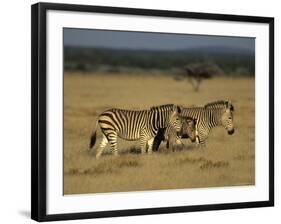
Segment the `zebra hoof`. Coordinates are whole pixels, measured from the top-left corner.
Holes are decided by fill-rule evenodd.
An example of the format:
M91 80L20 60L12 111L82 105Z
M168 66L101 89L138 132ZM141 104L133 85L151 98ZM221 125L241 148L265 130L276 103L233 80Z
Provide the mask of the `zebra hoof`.
M144 155L146 154L146 150L141 150L141 154Z
M95 158L96 156L96 159L98 159L102 156L100 154L96 154Z
M89 149L86 150L86 154L87 153L90 155L94 154L94 151L93 150L89 148Z

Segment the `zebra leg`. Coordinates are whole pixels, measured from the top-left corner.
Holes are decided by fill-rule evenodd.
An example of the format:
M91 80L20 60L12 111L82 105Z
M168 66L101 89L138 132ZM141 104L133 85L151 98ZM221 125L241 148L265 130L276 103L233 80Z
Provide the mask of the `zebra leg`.
M199 146L201 146L199 147L203 149L206 148L206 142L204 141L205 142L200 142Z
M152 146L153 151L158 151L160 145L163 140L165 140L164 134L165 130L164 128L160 128L157 133L157 134L154 139L153 144L153 148Z
M141 141L140 146L142 155L143 154L147 153L146 152L146 141Z
M152 138L147 141L148 145L148 154L152 154L152 150L153 146L154 138Z
M177 135L176 137L175 133L171 133L168 135L167 144L167 149L172 150L174 152L177 148Z
M200 141L196 141L195 145L196 143L196 148L201 149L207 148L206 147L206 141L205 140L207 139L201 139L200 137Z
M114 156L118 156L117 141L117 133L115 132L111 132L108 136L108 140L111 147L111 152L112 152Z
M170 143L169 138L166 143L166 149L169 149L170 145Z
M182 143L181 139L176 139L176 144L178 149L179 148L181 150L183 150L184 146L183 141Z
M101 155L108 142L108 141L105 135L103 133L103 137L101 142L98 148L97 147L96 155L97 160Z
M177 139L175 138L170 139L172 140L170 144L170 148L171 148L173 152L177 150L178 148L178 146Z
M142 154L146 153L146 145L148 141L147 137L148 135L146 131L144 129L140 134L140 144L141 152Z
M207 148L206 147L206 141L208 136L206 135L204 135L200 137L200 141L199 144L201 149Z
M202 149L206 147L206 140L208 137L209 132L204 132L200 131L202 132L199 131L197 136L196 139L196 147L201 149L202 147Z

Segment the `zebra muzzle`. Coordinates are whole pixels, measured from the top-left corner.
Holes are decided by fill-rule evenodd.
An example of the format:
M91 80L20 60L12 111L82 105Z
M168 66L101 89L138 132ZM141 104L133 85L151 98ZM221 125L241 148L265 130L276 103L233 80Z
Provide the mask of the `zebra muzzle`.
M228 133L230 135L234 134L235 130L233 129L231 130L229 130Z

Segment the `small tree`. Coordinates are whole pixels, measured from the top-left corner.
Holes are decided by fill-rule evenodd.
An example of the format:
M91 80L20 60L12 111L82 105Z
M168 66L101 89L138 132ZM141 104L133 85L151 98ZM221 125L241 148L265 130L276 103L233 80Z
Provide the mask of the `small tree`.
M184 69L185 70L184 75L192 86L194 91L197 92L198 92L201 84L203 80L209 79L213 77L214 74L220 74L222 73L221 69L217 66L212 64L202 63L194 63L196 64L191 64L186 66Z

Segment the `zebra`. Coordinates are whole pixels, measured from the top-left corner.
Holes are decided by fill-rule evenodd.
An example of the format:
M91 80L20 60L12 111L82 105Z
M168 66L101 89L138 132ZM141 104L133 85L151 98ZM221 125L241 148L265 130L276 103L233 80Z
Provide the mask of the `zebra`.
M180 107L175 105L169 104L171 105L167 105L151 107L149 110L129 110L119 109L115 108L107 110L100 114L96 122L96 127L98 123L103 134L102 140L96 152L96 158L100 157L108 142L114 155L118 155L117 144L117 137L119 137L130 141L139 140L142 154L146 152L146 144L148 144L148 154L152 153L152 146L153 140L157 133L158 129L166 127L170 125L178 131L181 129L182 125L181 120L179 116L180 112ZM96 130L94 130L91 136L89 150L95 145L96 139Z
M181 138L191 138L189 139L193 142L195 142L197 137L196 124L196 119L194 119L190 117L181 117L182 119L182 129L178 133L174 128L170 128L170 130L167 128L164 136L167 141L167 143L166 147L169 148L171 144L172 151L173 149L173 152L176 146L177 145L181 145L182 148L183 144L181 140Z
M207 104L202 107L182 108L181 116L189 116L197 120L196 128L197 132L197 137L196 142L201 146L206 146L206 141L210 132L212 128L219 126L223 126L227 131L229 135L233 135L235 130L234 128L233 119L234 107L231 101L219 100L220 101L215 101ZM153 150L157 150L162 140L157 134L157 138L155 138L155 142L153 145Z
M196 119L194 119L190 117L186 117L180 116L180 117L182 121L182 127L180 131L175 130L171 125L164 129L160 129L157 134L158 135L154 138L163 138L160 140L166 141L166 148L172 148L173 152L177 145L181 145L182 148L183 144L181 140L182 137L186 138L190 138L192 142L196 142ZM160 145L157 146L153 145L153 148L158 148L159 146ZM160 144L162 142L157 142ZM155 140L154 143L156 142Z

